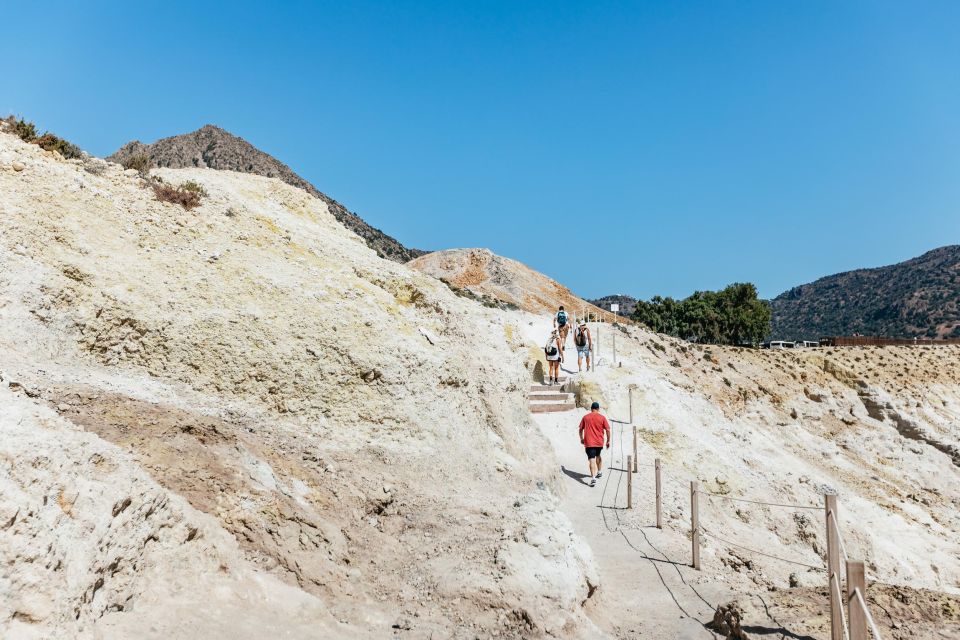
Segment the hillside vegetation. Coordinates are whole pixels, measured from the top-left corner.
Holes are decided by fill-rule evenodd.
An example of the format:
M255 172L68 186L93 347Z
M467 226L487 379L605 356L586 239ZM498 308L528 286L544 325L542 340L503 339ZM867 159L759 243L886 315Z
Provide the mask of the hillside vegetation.
M206 167L277 178L299 188L324 201L332 215L342 224L362 238L380 256L403 264L425 252L405 247L400 242L368 224L341 204L320 191L293 171L290 167L268 154L258 149L245 140L213 125L206 125L196 131L161 139L151 144L145 144L138 141L129 142L107 158L121 164L136 156L147 156L155 167L178 168Z
M911 260L885 267L855 270L825 277L814 282L793 288L772 300L772 337L776 339L815 340L822 336L859 334L903 338L923 337L932 338L960 338L960 245L952 245L933 250Z
M745 344L756 344L769 332L770 310L768 303L758 298L756 287L748 283L732 284L720 291L699 291L682 300L657 296L648 301L636 301L632 318L656 332L698 343L738 345Z

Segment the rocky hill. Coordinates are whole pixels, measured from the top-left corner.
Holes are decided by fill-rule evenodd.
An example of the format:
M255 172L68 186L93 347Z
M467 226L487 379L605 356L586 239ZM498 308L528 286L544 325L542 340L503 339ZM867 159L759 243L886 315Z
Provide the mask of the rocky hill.
M101 161L69 160L0 132L0 517L0 638L186 638L339 637L571 637L592 627L582 611L599 584L588 551L556 508L554 463L527 410L527 350L511 318L454 294L445 284L405 266L380 258L334 218L326 202L276 179L200 168L154 170L169 185L198 181L208 194L192 211L159 200L136 173ZM476 335L502 336L478 343Z
M486 249L455 249L433 252L411 262L409 266L446 282L456 291L469 292L482 301L498 301L508 306L534 313L555 312L560 305L564 305L568 311L582 313L600 313L601 310L573 294L567 287L517 261L497 255Z
M829 276L787 291L772 300L772 337L776 339L804 339L815 340L822 336L859 334L907 338L920 337L939 338L960 338L960 245L952 245L933 250L919 257L894 265L870 269L861 269Z
M594 300L589 300L590 303L598 307L606 310L610 310L612 304L619 304L619 309L617 314L628 318L632 316L635 307L638 299L626 295L618 294L605 296Z
M285 164L268 154L258 149L245 140L213 125L206 125L194 132L161 139L151 144L145 144L138 141L129 142L107 158L119 164L133 155L148 154L156 167L175 168L205 167L213 169L234 171L276 178L304 190L325 202L336 219L359 236L382 257L402 263L422 255L423 251L405 247L400 242L368 224L341 204L320 191Z
M0 132L0 567L0 638L254 639L269 635L288 638L698 638L719 604L738 598L751 636L826 639L823 494L838 493L842 533L851 558L866 561L870 602L884 638L920 640L960 637L960 345L771 351L686 344L630 324L593 325L596 371L577 373L575 354L568 351L564 371L580 405L599 400L615 434L597 487L584 483L585 458L575 431L583 410L530 415L533 385L553 307L586 303L542 274L483 250L457 250L405 265L382 259L334 218L327 203L277 179L197 168L155 170L168 186L198 181L207 194L192 211L161 201L136 172L90 158L70 160ZM690 569L690 481L699 481L702 571ZM633 481L633 509L626 508L626 454L632 449L631 413L638 428L639 470ZM663 528L653 528L653 458L663 460Z

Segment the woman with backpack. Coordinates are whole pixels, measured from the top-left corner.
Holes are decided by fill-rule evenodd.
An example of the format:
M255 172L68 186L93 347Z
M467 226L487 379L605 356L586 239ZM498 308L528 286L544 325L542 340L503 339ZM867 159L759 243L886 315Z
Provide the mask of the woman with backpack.
M558 331L555 329L551 332L550 337L544 347L544 349L549 368L548 373L548 382L545 384L559 384L559 376L560 364L563 358L563 350Z

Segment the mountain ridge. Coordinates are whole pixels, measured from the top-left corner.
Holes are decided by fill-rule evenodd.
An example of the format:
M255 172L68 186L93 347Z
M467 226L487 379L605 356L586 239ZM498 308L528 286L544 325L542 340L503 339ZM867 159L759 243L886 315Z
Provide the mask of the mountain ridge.
M815 340L822 336L859 334L903 338L923 337L932 338L960 337L960 245L946 245L899 263L873 268L857 269L831 275L791 288L771 300L772 311L771 336L775 338Z
M297 174L287 165L243 139L213 124L207 124L193 132L162 138L148 144L134 140L123 145L106 159L121 163L133 156L146 153L156 167L179 168L202 167L221 170L229 170L277 178L293 186L303 189L326 203L330 211L339 222L361 237L367 245L380 256L403 264L427 252L407 247L381 230L370 225L343 205L319 190L311 183Z

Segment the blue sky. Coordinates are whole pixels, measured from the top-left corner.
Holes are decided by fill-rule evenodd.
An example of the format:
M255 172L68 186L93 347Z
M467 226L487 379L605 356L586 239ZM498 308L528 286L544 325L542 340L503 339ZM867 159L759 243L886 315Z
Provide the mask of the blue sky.
M614 293L681 296L738 281L755 281L764 297L839 270L893 263L960 240L960 3L906 2L554 2L159 3L35 2L6 6L0 28L0 111L22 115L101 156L130 139L149 141L214 123L249 139L372 223L410 246L433 249L480 245L527 263L590 297Z

